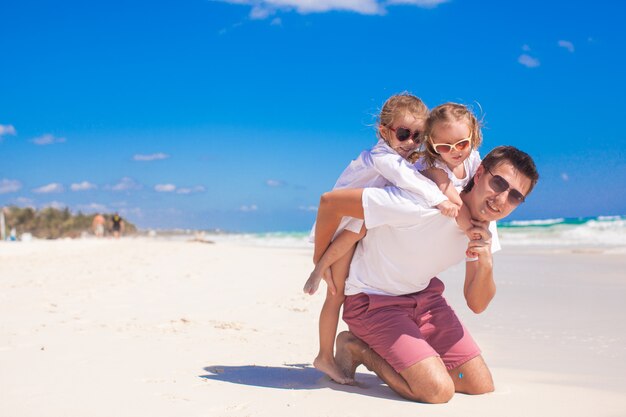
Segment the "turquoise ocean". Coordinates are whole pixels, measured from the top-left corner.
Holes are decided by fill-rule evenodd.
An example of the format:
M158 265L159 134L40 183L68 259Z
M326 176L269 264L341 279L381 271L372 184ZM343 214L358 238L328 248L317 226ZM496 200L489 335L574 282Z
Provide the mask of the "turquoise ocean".
M498 233L503 246L521 246L592 247L607 248L626 247L626 216L606 216L505 221L498 223ZM302 248L311 248L312 244L308 240L309 230L262 233L230 233L211 231L202 232L202 238L216 242L227 242L255 246ZM197 237L197 232L187 231L187 235L194 233Z

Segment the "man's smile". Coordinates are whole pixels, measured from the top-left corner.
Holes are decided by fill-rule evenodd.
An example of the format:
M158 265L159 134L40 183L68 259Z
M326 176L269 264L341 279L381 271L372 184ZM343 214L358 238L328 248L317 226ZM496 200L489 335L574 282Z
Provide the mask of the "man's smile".
M496 206L493 201L487 200L486 201L486 207L495 213L500 213L501 211L501 209Z

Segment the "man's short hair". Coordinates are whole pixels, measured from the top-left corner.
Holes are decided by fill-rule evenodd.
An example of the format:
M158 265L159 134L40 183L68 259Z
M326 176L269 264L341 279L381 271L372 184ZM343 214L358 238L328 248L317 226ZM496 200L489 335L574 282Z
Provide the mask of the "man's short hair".
M539 178L539 175L535 164L531 156L515 147L511 146L498 146L488 153L483 159L481 164L485 169L490 171L495 167L504 162L508 162L519 172L531 180L530 188L526 194L528 196L535 186ZM465 187L463 191L468 192L474 187L474 178L472 178Z

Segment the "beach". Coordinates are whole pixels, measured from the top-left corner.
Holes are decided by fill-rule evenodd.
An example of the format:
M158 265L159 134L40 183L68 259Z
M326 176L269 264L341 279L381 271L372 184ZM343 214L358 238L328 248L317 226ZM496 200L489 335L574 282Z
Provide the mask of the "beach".
M466 306L462 296L464 265L457 265L439 276L446 285L447 299L471 331L493 373L497 391L483 396L456 395L447 405L426 405L403 400L364 367L357 368L357 387L335 384L310 365L317 352L317 320L324 299L323 290L311 297L301 292L312 266L312 249L304 245L261 245L242 240L207 242L143 237L139 238L0 242L0 415L10 417L104 416L360 416L595 416L618 417L626 414L626 252L619 247L506 246L494 256L497 295L485 313L476 316Z

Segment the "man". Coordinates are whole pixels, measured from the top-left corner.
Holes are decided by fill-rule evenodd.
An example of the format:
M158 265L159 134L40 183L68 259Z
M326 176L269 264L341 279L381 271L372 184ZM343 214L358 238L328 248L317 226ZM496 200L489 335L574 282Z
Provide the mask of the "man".
M491 236L487 223L507 217L532 190L539 177L531 157L514 147L504 146L494 149L483 160L475 175L460 196L474 219L471 234L474 238L469 242L454 220L443 216L438 210L429 208L417 196L396 188L338 190L322 195L317 221L315 262L325 251L342 216L348 216L364 219L368 232L358 246L352 261L346 285L343 317L351 331L338 335L336 360L348 378L352 378L358 365L362 363L375 372L394 390L407 399L436 404L449 401L455 392L478 394L494 391L493 381L477 345L443 297L443 283L434 276L462 260L467 256L464 295L469 308L476 313L484 311L495 294Z
M125 226L123 219L120 217L118 213L115 213L112 217L112 227L113 235L115 238L119 238L122 233L124 232Z

